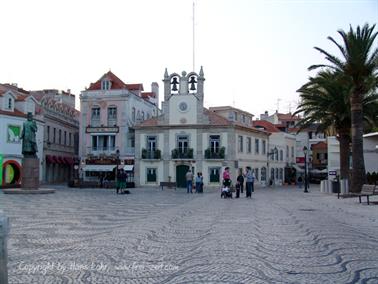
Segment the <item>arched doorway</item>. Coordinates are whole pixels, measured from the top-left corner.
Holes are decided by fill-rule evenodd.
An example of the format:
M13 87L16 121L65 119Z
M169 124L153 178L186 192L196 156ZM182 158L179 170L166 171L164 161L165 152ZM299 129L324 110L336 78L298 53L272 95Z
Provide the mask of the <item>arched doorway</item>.
M189 166L185 165L178 165L176 168L176 186L180 188L186 188L186 174L189 169Z

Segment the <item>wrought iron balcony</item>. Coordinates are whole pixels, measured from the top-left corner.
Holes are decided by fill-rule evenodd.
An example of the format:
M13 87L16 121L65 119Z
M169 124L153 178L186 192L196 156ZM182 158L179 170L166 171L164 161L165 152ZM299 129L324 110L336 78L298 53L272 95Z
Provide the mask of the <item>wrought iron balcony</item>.
M141 158L144 159L161 159L161 151L159 149L155 150L151 150L143 149L142 150Z
M193 148L186 148L184 149L180 148L176 148L172 150L172 159L193 159Z
M206 149L205 152L205 159L224 159L225 157L225 147L222 147L218 149L210 148Z
M87 147L87 154L92 155L99 156L101 155L106 156L110 156L115 154L117 149L117 147Z

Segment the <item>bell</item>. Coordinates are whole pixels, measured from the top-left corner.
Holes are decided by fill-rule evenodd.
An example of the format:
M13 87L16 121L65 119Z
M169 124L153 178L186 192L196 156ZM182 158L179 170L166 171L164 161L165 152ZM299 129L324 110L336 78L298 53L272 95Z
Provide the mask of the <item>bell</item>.
M191 76L193 77L190 77L190 79L189 83L191 84L190 86L190 90L192 91L196 90L195 83L197 83L196 79L195 81L195 76Z
M174 85L172 87L172 91L178 91L177 84L179 84L178 80L177 82L177 77L174 77L172 80L171 84Z

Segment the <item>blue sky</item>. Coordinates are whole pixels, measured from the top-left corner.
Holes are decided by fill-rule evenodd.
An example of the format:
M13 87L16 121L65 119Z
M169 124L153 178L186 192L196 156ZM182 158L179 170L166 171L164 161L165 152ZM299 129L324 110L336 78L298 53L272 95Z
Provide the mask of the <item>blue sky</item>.
M151 81L159 82L162 97L162 80L165 68L170 72L193 71L192 0L163 0L159 1L149 0L127 1L117 0L101 1L71 0L61 1L35 0L1 1L0 8L1 12L0 23L2 38L0 46L0 83L13 82L26 89L38 89L47 88L70 89L77 95L110 69L127 83L143 83L145 90L149 92ZM205 106L231 105L250 112L256 116L265 111L273 112L278 108L280 112L294 111L299 97L296 91L307 79L310 74L306 68L312 64L325 62L323 58L313 47L318 46L330 51L336 52L331 42L326 39L329 35L339 41L338 29L348 30L350 26L378 23L378 0L344 1L271 1L225 0L195 0L195 72L203 65L205 75Z

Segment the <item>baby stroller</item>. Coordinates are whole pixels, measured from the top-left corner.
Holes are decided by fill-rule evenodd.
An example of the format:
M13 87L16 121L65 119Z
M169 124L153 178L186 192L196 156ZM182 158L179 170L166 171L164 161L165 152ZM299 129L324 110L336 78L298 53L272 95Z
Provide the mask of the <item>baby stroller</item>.
M231 188L225 187L224 186L221 190L221 199L222 197L225 198L232 198L232 193L230 189Z
M222 197L225 198L232 198L231 183L228 181L223 181L223 185L221 189L221 199Z

